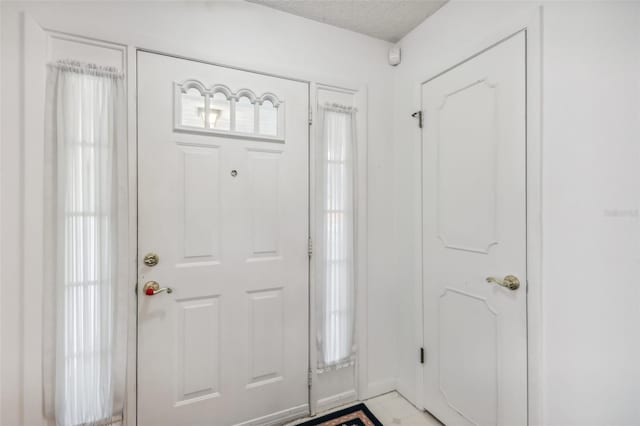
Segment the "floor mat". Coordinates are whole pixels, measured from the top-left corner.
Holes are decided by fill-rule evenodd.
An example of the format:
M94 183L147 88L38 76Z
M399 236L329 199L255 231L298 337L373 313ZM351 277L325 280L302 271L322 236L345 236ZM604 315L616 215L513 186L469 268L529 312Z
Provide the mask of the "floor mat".
M360 403L322 416L297 425L300 426L384 426L371 412L364 403Z

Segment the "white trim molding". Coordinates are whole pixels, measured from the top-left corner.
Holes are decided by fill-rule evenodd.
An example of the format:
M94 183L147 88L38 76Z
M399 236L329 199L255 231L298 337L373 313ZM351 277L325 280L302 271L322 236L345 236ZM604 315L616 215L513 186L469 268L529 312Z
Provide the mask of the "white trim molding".
M357 400L357 393L355 389L351 390L327 397L318 399L316 409L318 413L321 413L336 407L350 403Z

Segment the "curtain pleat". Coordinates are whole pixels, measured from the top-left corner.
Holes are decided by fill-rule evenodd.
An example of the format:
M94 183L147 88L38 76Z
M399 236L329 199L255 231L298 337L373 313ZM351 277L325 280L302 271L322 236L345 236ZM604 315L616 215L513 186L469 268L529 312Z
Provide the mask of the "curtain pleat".
M59 426L111 424L122 418L126 374L127 262L128 229L127 188L127 158L124 87L124 77L112 69L68 61L49 64L47 84L45 215L45 340L44 344L45 414Z
M351 365L355 362L355 274L356 200L357 195L355 184L356 166L355 109L333 104L319 107L321 136L317 145L316 199L315 260L315 269L318 363L317 367L319 372L340 368Z

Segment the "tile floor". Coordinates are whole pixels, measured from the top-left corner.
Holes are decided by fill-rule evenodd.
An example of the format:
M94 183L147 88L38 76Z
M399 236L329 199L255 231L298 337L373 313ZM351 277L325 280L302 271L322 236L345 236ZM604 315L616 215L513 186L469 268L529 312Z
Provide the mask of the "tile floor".
M419 410L396 392L392 392L364 401L365 403L377 418L381 421L384 426L392 426L396 425L407 426L443 426L440 422L427 413ZM309 419L302 419L290 424L291 426L296 425ZM335 410L343 408L353 404L335 408ZM319 413L318 415L327 414L325 413Z

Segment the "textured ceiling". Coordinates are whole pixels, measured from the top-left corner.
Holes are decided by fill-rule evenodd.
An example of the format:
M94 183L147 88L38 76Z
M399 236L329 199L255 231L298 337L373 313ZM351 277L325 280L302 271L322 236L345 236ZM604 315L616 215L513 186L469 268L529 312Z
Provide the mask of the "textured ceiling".
M396 42L409 32L444 4L447 0L246 0L248 1L321 22L392 42Z

